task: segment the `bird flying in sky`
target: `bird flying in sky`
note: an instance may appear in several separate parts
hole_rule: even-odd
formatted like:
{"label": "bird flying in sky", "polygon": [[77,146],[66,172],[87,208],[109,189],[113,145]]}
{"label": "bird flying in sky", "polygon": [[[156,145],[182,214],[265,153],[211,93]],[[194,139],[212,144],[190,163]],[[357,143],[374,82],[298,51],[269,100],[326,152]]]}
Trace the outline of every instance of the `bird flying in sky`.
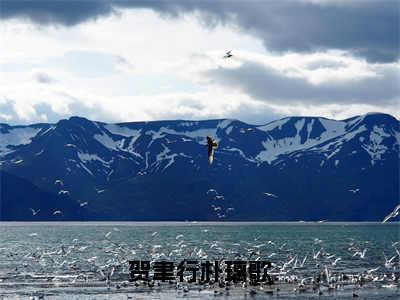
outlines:
{"label": "bird flying in sky", "polygon": [[212,164],[213,160],[214,153],[214,149],[218,147],[218,145],[216,141],[214,140],[209,136],[207,136],[208,155],[208,160],[210,165]]}
{"label": "bird flying in sky", "polygon": [[231,54],[232,50],[228,50],[230,51],[225,52],[227,53],[222,57],[226,59],[227,58],[229,58],[233,56],[233,54]]}

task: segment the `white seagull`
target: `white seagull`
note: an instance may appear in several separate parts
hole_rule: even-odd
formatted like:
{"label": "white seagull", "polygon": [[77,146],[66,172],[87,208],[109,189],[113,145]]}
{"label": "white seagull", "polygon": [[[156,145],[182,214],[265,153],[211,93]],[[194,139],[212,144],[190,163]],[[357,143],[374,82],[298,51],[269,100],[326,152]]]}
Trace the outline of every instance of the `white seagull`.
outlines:
{"label": "white seagull", "polygon": [[176,240],[177,240],[184,237],[184,235],[182,234],[180,234],[176,236]]}
{"label": "white seagull", "polygon": [[389,259],[386,256],[384,252],[383,254],[385,261],[385,268],[389,268],[388,269],[392,268],[394,264],[393,260],[395,259],[397,255],[395,255]]}
{"label": "white seagull", "polygon": [[340,262],[341,258],[339,257],[340,258],[336,258],[336,260],[332,262],[332,266],[336,266],[339,260]]}
{"label": "white seagull", "polygon": [[360,256],[360,258],[364,259],[365,257],[365,256],[367,249],[364,249],[362,252],[360,251],[355,252],[353,255],[353,257],[356,256]]}
{"label": "white seagull", "polygon": [[54,184],[57,185],[63,186],[64,184],[62,180],[58,179],[56,180],[55,180]]}
{"label": "white seagull", "polygon": [[37,215],[40,211],[40,209],[36,210],[35,210],[32,208],[30,208],[31,211],[33,216]]}
{"label": "white seagull", "polygon": [[266,192],[262,193],[269,197],[278,198],[278,196],[272,193],[271,193]]}
{"label": "white seagull", "polygon": [[387,222],[389,219],[394,218],[397,216],[398,216],[400,208],[400,204],[398,205],[397,205],[393,211],[388,215],[386,216],[382,222],[383,223]]}

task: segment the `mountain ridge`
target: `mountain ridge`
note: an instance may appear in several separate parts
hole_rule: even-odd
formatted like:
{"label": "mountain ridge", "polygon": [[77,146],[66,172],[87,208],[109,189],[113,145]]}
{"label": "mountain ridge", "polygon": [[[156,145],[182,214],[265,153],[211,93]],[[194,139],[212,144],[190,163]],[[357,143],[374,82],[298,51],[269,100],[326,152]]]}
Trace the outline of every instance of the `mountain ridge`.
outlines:
{"label": "mountain ridge", "polygon": [[92,122],[104,124],[108,124],[123,125],[133,123],[139,123],[143,124],[147,123],[166,122],[191,122],[214,121],[220,121],[224,120],[239,121],[247,124],[253,126],[264,126],[270,123],[276,122],[284,119],[293,118],[316,118],[329,120],[336,121],[348,121],[355,118],[364,116],[373,115],[380,115],[387,116],[400,122],[400,120],[391,114],[379,112],[369,112],[364,114],[358,115],[343,119],[337,119],[329,118],[321,116],[304,116],[298,115],[283,117],[282,118],[270,121],[264,124],[251,124],[240,120],[235,118],[226,118],[204,119],[195,119],[197,120],[189,119],[167,119],[161,120],[139,121],[135,121],[113,122],[109,123],[107,122],[95,120],[90,120],[89,118],[77,115],[70,116],[69,118],[61,119],[56,122],[44,122],[24,124],[18,124],[0,123],[0,127],[2,125],[13,127],[25,127],[29,126],[50,125],[56,125],[58,122],[73,119],[83,119],[88,120]]}
{"label": "mountain ridge", "polygon": [[[178,120],[112,123],[98,122],[75,116],[53,124],[43,123],[19,126],[0,125],[0,170],[28,181],[45,192],[70,201],[78,206],[76,214],[68,212],[69,219],[106,220],[273,220],[314,220],[322,218],[333,220],[379,220],[383,214],[397,203],[399,198],[398,180],[399,176],[398,162],[400,137],[399,121],[391,115],[379,113],[371,113],[342,120],[335,120],[318,117],[287,117],[261,125],[253,125],[234,119],[217,119],[196,121]],[[205,141],[207,134],[215,137],[219,144],[213,165],[207,165]],[[345,204],[368,212],[361,218],[356,214],[337,209]],[[325,198],[322,209],[312,208],[314,200]],[[265,193],[276,195],[277,201],[266,203]],[[219,193],[210,198],[206,192],[210,189],[216,189]],[[8,192],[6,203],[12,203],[13,194]],[[56,180],[63,181],[63,187],[54,184]],[[370,207],[362,208],[362,198]],[[251,206],[259,209],[255,214],[250,211]],[[0,211],[2,219],[8,219],[7,215]],[[348,189],[358,189],[353,196]],[[80,203],[90,203],[81,208]],[[343,199],[334,200],[333,196]],[[370,211],[373,206],[376,212]]]}

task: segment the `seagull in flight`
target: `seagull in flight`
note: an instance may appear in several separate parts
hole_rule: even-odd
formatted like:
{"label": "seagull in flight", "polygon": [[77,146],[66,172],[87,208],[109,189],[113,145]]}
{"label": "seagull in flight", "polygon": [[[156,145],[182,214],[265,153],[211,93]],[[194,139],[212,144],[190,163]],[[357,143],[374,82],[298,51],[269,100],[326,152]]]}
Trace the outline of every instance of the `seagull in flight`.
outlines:
{"label": "seagull in flight", "polygon": [[207,194],[212,193],[218,194],[216,190],[214,189],[209,189],[207,192]]}
{"label": "seagull in flight", "polygon": [[40,211],[40,209],[36,210],[35,210],[32,208],[30,208],[31,211],[33,216],[37,215]]}
{"label": "seagull in flight", "polygon": [[278,198],[278,196],[272,193],[271,193],[266,192],[262,193],[269,197]]}
{"label": "seagull in flight", "polygon": [[390,214],[386,216],[382,222],[383,223],[387,222],[389,219],[394,218],[399,215],[400,208],[400,204],[395,207],[395,208]]}
{"label": "seagull in flight", "polygon": [[340,258],[336,258],[335,261],[332,262],[332,266],[336,266],[339,260],[340,262],[341,258],[339,257]]}
{"label": "seagull in flight", "polygon": [[392,268],[394,263],[392,262],[396,257],[396,255],[395,255],[389,259],[388,260],[385,254],[386,253],[383,253],[385,261],[385,267],[389,269],[390,268]]}
{"label": "seagull in flight", "polygon": [[208,155],[208,160],[210,165],[212,164],[213,160],[214,153],[214,149],[218,147],[218,145],[216,141],[214,140],[209,136],[207,136]]}
{"label": "seagull in flight", "polygon": [[226,54],[222,57],[226,59],[231,57],[234,55],[230,53],[233,51],[231,50],[227,51]]}
{"label": "seagull in flight", "polygon": [[350,192],[354,193],[358,193],[360,189],[358,188],[354,189],[349,189]]}
{"label": "seagull in flight", "polygon": [[377,267],[366,271],[369,275],[370,274],[377,271],[379,268],[380,270],[380,266]]}
{"label": "seagull in flight", "polygon": [[57,185],[63,186],[64,184],[62,180],[58,179],[56,180],[55,180],[54,184]]}
{"label": "seagull in flight", "polygon": [[365,256],[367,249],[365,249],[361,252],[360,250],[354,253],[353,256],[353,257],[356,256],[360,256],[360,258],[364,259],[365,257]]}
{"label": "seagull in flight", "polygon": [[316,253],[314,252],[314,248],[313,250],[313,258],[314,260],[318,259],[318,258],[321,253],[321,249]]}

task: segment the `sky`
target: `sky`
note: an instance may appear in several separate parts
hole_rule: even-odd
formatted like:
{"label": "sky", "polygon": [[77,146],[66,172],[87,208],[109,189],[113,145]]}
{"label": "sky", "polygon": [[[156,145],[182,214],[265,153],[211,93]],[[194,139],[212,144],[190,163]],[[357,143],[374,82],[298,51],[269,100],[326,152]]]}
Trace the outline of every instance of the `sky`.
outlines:
{"label": "sky", "polygon": [[[222,118],[238,119],[253,124],[263,124],[287,116],[319,116],[336,119],[342,119],[371,112],[381,112],[400,117],[400,50],[400,1],[382,0],[337,0],[227,1],[157,0],[153,1],[61,0],[0,0],[0,123],[23,124],[54,122],[76,115],[104,122],[119,122],[176,119],[196,120]],[[227,59],[222,57],[230,49],[234,55]]]}

